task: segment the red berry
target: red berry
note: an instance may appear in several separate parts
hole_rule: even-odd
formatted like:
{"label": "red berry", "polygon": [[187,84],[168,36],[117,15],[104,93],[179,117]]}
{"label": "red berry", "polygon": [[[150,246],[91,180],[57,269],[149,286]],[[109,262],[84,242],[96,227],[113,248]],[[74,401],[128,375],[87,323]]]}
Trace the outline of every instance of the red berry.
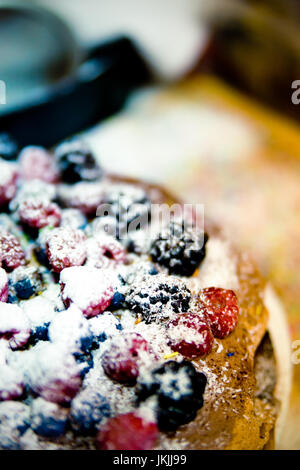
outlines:
{"label": "red berry", "polygon": [[98,234],[92,238],[88,240],[87,247],[87,265],[92,266],[99,269],[104,268],[113,268],[120,264],[124,264],[126,260],[126,251],[122,245],[114,238],[104,234]]}
{"label": "red berry", "polygon": [[16,194],[17,186],[17,176],[18,178],[17,168],[15,164],[8,163],[0,159],[0,206],[4,205],[11,201]]}
{"label": "red berry", "polygon": [[61,218],[61,213],[60,209],[57,204],[53,203],[46,199],[45,200],[32,198],[22,202],[19,207],[18,213],[20,220],[23,224],[33,228],[39,229],[47,226],[51,226],[55,227],[59,225]]}
{"label": "red berry", "polygon": [[98,206],[102,203],[103,199],[104,190],[99,182],[95,183],[91,182],[81,182],[71,185],[59,185],[58,190],[58,196],[63,206],[70,208],[74,208],[78,209],[85,214],[91,216],[95,216]]}
{"label": "red berry", "polygon": [[4,269],[0,268],[0,302],[7,302],[8,298],[8,277]]}
{"label": "red berry", "polygon": [[110,378],[121,383],[134,384],[139,374],[139,370],[141,365],[145,364],[146,361],[153,362],[154,357],[147,341],[142,336],[137,333],[132,332],[128,332],[113,338],[107,347],[102,357],[102,365],[105,372]]}
{"label": "red berry", "polygon": [[104,450],[151,450],[158,436],[158,430],[156,424],[153,422],[149,422],[134,413],[127,413],[129,414],[120,415],[107,421],[98,434],[97,439],[97,445],[99,449]]}
{"label": "red berry", "polygon": [[84,232],[78,229],[66,228],[58,228],[50,231],[46,244],[46,248],[49,261],[54,271],[58,273],[64,269],[73,266],[80,266],[85,262],[86,256],[86,248],[85,244],[86,238]]}
{"label": "red berry", "polygon": [[30,367],[28,371],[28,379],[30,388],[36,393],[48,401],[57,403],[66,404],[71,402],[78,392],[81,385],[80,372],[80,368],[71,352],[67,350],[65,346],[52,343],[39,342],[35,348],[30,350],[28,354],[32,354]]}
{"label": "red berry", "polygon": [[0,365],[0,401],[11,400],[15,399],[19,397],[23,394],[24,386],[23,378],[22,373],[10,367],[5,363]]}
{"label": "red berry", "polygon": [[85,266],[74,266],[63,270],[60,275],[60,280],[62,292],[62,300],[67,308],[73,303],[81,310],[86,317],[93,317],[105,311],[109,306],[114,294],[113,279],[106,272],[98,269]]}
{"label": "red berry", "polygon": [[11,271],[20,266],[24,264],[25,254],[19,242],[16,237],[5,230],[0,230],[0,263],[7,271]]}
{"label": "red berry", "polygon": [[43,147],[33,146],[29,146],[24,148],[19,157],[20,177],[26,180],[31,180],[36,179],[41,180],[48,183],[54,183],[58,181],[58,171],[55,165],[54,159],[50,153],[46,151]]}
{"label": "red berry", "polygon": [[239,312],[237,298],[234,291],[220,288],[211,287],[201,290],[199,297],[202,304],[202,311],[210,325],[213,333],[216,338],[222,339],[229,335],[234,330],[237,325]]}
{"label": "red berry", "polygon": [[23,311],[18,305],[5,303],[0,303],[0,338],[8,341],[10,348],[14,350],[20,348],[26,344],[30,336],[30,328],[29,321],[27,317]]}
{"label": "red berry", "polygon": [[185,314],[177,315],[175,318],[168,322],[167,327],[167,333],[169,340],[168,345],[174,350],[189,358],[194,358],[201,355],[208,354],[212,347],[214,339],[210,328],[207,322],[198,315],[191,313],[187,313]]}

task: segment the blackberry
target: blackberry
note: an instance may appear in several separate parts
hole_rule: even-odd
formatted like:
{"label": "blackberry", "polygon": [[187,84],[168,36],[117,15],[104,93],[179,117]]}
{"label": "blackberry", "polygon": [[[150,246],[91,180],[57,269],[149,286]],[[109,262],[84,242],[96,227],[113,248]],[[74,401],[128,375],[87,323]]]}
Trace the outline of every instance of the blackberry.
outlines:
{"label": "blackberry", "polygon": [[158,426],[161,431],[174,431],[180,426],[188,423],[195,419],[197,411],[203,406],[203,395],[207,381],[206,377],[203,373],[197,372],[191,362],[185,361],[179,362],[173,361],[169,361],[161,366],[153,370],[151,374],[151,379],[143,382],[142,378],[138,383],[136,391],[138,404],[153,396],[157,397],[156,415]]}
{"label": "blackberry", "polygon": [[150,215],[151,203],[146,193],[143,189],[126,184],[113,185],[105,194],[103,204],[97,213],[98,217],[96,226],[96,230],[103,230],[119,239],[123,239],[126,238],[127,233],[131,231],[138,231],[147,226],[150,220]]}
{"label": "blackberry", "polygon": [[132,285],[129,289],[126,298],[126,302],[129,308],[136,313],[142,314],[143,318],[147,323],[164,321],[172,317],[174,313],[180,313],[187,312],[189,308],[191,296],[191,292],[186,286],[184,282],[179,279],[168,276],[164,274],[159,274],[155,275],[147,275]]}
{"label": "blackberry", "polygon": [[0,133],[0,157],[8,161],[14,160],[17,158],[18,152],[18,146],[17,144],[9,134],[5,133]]}
{"label": "blackberry", "polygon": [[208,239],[208,235],[202,231],[196,230],[191,226],[187,226],[184,222],[171,222],[168,228],[161,232],[151,244],[150,253],[152,260],[167,268],[170,274],[173,274],[185,276],[191,276],[204,258],[206,253],[205,246]]}
{"label": "blackberry", "polygon": [[102,420],[110,416],[110,407],[107,401],[100,393],[89,388],[84,388],[73,400],[71,406],[71,425],[73,430],[84,435],[94,434]]}
{"label": "blackberry", "polygon": [[96,161],[90,149],[83,141],[76,139],[70,139],[72,140],[65,141],[58,145],[55,150],[55,154],[56,162],[60,172],[63,181],[70,184],[82,181],[95,181],[101,178],[102,174],[102,170]]}

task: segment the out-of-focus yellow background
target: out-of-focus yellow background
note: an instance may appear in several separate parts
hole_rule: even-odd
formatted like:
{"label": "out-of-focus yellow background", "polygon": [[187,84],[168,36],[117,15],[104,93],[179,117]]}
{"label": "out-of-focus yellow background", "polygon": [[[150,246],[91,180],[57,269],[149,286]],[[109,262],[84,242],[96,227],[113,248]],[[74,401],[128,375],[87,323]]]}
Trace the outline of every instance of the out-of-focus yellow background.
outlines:
{"label": "out-of-focus yellow background", "polygon": [[[223,2],[210,2],[202,0],[118,1],[105,2],[89,0],[39,0],[41,4],[46,5],[63,15],[74,27],[81,39],[87,43],[117,32],[127,32],[135,39],[161,81],[135,93],[123,111],[87,132],[86,137],[101,156],[104,166],[120,173],[150,179],[162,183],[185,200],[204,203],[206,213],[217,220],[239,246],[252,252],[265,276],[271,280],[286,309],[292,340],[300,340],[300,131],[298,120],[300,107],[292,103],[292,81],[300,78],[300,50],[297,33],[300,27],[299,8],[294,0],[229,2],[230,8],[221,9]],[[279,446],[284,449],[300,449],[300,365],[295,365],[292,395],[286,428]],[[207,18],[213,18],[217,18],[208,27]],[[216,7],[213,14],[207,3]]]}

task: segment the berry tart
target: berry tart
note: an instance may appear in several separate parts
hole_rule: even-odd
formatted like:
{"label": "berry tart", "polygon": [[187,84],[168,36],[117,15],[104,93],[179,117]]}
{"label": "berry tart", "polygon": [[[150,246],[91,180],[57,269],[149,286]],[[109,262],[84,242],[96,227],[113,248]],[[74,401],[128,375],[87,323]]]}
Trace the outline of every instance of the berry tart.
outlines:
{"label": "berry tart", "polygon": [[[206,222],[205,227],[196,223],[192,214],[158,220],[152,210],[154,205],[173,205],[176,201],[158,187],[110,176],[105,173],[86,144],[74,139],[64,142],[52,151],[32,146],[18,152],[11,139],[1,133],[0,149],[4,148],[0,166],[0,449],[97,449],[102,450],[193,449],[261,449],[274,447],[274,433],[282,405],[278,398],[279,376],[269,325],[271,316],[266,307],[266,285],[249,258],[244,253],[239,254],[223,236],[222,231]],[[276,327],[280,329],[281,315],[277,307]],[[274,305],[273,294],[269,294],[269,304]]]}

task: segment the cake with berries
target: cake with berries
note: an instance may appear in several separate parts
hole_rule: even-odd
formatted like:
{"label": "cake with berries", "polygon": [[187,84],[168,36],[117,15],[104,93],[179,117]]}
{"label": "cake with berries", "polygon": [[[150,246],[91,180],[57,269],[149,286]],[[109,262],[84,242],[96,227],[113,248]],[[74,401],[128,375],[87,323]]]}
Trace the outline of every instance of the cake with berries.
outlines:
{"label": "cake with berries", "polygon": [[184,449],[261,449],[274,446],[274,433],[279,420],[286,388],[279,379],[274,330],[279,328],[283,337],[285,326],[273,295],[248,257],[237,252],[223,236],[221,230],[207,222],[205,228],[192,213],[172,214],[162,219],[152,207],[172,206],[176,201],[160,188],[106,174],[86,144],[74,139],[64,142],[51,151],[38,147],[28,147],[20,151],[9,136],[1,133],[0,138],[0,344],[0,449],[89,449],[112,450]]}

